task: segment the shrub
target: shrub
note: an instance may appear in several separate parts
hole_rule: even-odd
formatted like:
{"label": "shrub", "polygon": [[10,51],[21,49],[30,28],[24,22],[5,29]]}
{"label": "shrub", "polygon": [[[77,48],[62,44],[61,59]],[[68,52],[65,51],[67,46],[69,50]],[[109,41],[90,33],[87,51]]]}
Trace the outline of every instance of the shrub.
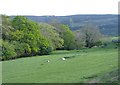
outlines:
{"label": "shrub", "polygon": [[8,41],[3,41],[2,46],[2,60],[6,60],[13,59],[15,58],[17,54],[16,54],[14,45],[9,43]]}
{"label": "shrub", "polygon": [[94,46],[99,46],[103,45],[103,42],[102,41],[98,41],[94,43]]}

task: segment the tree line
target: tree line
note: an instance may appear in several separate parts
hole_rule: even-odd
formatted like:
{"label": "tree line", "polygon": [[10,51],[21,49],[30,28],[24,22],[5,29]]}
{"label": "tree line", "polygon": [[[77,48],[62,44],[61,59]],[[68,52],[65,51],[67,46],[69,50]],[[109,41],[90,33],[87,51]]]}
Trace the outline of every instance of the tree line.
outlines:
{"label": "tree line", "polygon": [[1,15],[2,17],[2,25],[0,25],[0,28],[2,28],[2,39],[0,39],[0,46],[2,49],[0,60],[7,60],[24,57],[40,55],[46,55],[51,53],[52,51],[57,50],[71,50],[80,49],[84,47],[90,48],[96,45],[101,45],[102,43],[100,40],[100,38],[101,34],[96,26],[89,24],[83,27],[84,28],[73,32],[70,29],[67,25],[54,22],[55,23],[38,23],[33,21],[29,19],[24,16],[17,16],[12,19],[5,15]]}

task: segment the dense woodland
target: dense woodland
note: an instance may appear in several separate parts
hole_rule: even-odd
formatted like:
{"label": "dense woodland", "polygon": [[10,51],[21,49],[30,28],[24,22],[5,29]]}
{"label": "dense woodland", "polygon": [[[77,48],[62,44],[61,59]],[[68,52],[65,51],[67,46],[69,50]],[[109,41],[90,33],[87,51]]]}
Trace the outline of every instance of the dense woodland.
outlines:
{"label": "dense woodland", "polygon": [[2,25],[0,25],[2,29],[2,39],[0,40],[2,49],[2,53],[0,59],[3,60],[8,60],[23,57],[41,55],[46,55],[51,53],[52,51],[57,50],[77,50],[83,48],[91,48],[94,46],[100,46],[104,44],[101,40],[102,35],[103,36],[100,32],[98,28],[99,27],[92,24],[87,24],[82,27],[82,29],[79,29],[75,31],[70,30],[69,26],[64,24],[58,23],[54,21],[48,24],[49,23],[41,23],[35,22],[29,19],[24,16],[16,16],[13,18],[12,19],[5,15],[2,15]]}

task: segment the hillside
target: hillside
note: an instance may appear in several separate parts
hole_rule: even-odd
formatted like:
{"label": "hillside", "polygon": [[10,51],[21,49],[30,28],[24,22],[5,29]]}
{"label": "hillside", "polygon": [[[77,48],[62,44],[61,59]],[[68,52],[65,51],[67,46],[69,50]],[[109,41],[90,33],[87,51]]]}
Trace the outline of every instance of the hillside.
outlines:
{"label": "hillside", "polygon": [[[54,51],[51,55],[39,56],[19,59],[8,61],[3,62],[2,64],[4,68],[3,69],[3,78],[2,76],[3,83],[82,83],[86,82],[87,83],[91,82],[96,83],[106,83],[117,82],[117,69],[116,71],[118,64],[118,54],[117,49],[112,48],[106,49],[108,48],[95,48],[91,49],[87,49],[70,51]],[[60,59],[66,56],[70,57],[68,58],[64,61],[63,61]],[[51,62],[46,62],[48,60]]]}
{"label": "hillside", "polygon": [[97,25],[98,25],[100,30],[103,34],[108,35],[116,36],[118,33],[118,16],[116,15],[72,15],[68,16],[25,16],[28,18],[34,21],[39,22],[44,22],[49,23],[53,21],[56,21],[60,23],[67,24],[71,29],[72,30],[76,30],[80,28],[82,28],[83,25],[87,23],[91,23]]}

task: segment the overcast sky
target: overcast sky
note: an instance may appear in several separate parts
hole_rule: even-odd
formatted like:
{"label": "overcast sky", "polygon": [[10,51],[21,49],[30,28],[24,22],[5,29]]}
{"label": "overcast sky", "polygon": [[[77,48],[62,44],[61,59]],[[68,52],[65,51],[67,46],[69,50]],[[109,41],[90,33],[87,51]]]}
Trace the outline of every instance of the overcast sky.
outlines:
{"label": "overcast sky", "polygon": [[51,15],[62,16],[66,15],[83,14],[117,14],[118,12],[118,1],[120,0],[0,0],[0,14],[13,15],[35,15],[39,16],[44,15]]}

